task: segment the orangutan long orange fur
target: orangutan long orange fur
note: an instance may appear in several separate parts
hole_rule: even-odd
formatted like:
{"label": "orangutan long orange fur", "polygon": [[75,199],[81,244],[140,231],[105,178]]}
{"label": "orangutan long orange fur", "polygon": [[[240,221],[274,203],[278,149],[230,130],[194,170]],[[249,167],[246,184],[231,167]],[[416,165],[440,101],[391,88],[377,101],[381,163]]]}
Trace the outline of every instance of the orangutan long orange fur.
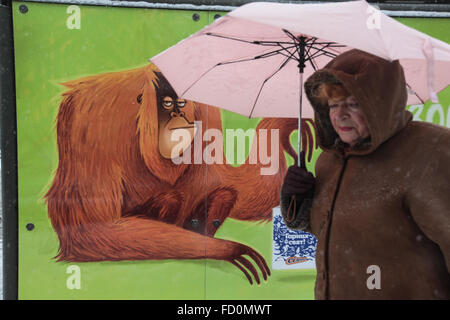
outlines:
{"label": "orangutan long orange fur", "polygon": [[[255,261],[265,278],[271,273],[263,257],[252,248],[236,242],[213,238],[217,228],[214,224],[215,219],[221,222],[228,217],[244,220],[270,220],[272,208],[279,204],[280,186],[286,170],[284,151],[297,158],[289,142],[289,135],[297,126],[297,119],[263,119],[256,129],[280,128],[280,168],[276,176],[260,176],[260,165],[251,165],[247,162],[238,168],[225,164],[185,164],[175,165],[172,161],[161,157],[158,150],[158,121],[155,89],[153,85],[156,69],[153,65],[134,70],[98,75],[68,82],[63,84],[70,89],[64,93],[57,118],[57,139],[59,154],[59,162],[53,182],[46,196],[49,216],[61,243],[56,260],[81,261],[159,259],[194,259],[207,258],[229,261],[242,271],[252,284],[252,280],[246,269],[250,270],[259,284],[259,278],[254,266],[242,255],[247,255]],[[195,109],[195,118],[212,128],[222,129],[219,110],[196,103],[189,102]],[[202,225],[201,232],[193,232],[190,220],[198,217]],[[309,126],[304,125],[307,141],[310,155],[313,149]]]}

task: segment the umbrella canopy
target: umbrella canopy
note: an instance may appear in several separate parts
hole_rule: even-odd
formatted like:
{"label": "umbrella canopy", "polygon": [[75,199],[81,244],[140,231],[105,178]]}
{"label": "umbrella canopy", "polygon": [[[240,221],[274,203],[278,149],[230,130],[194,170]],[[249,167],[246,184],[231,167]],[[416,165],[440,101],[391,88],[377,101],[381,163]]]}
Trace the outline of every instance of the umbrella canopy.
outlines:
{"label": "umbrella canopy", "polygon": [[[250,117],[299,117],[299,100],[303,105],[302,117],[313,118],[313,110],[306,98],[302,102],[302,79],[299,75],[299,60],[303,53],[307,58],[302,69],[304,78],[323,67],[336,55],[353,48],[368,52],[389,60],[399,59],[404,68],[408,87],[408,104],[424,103],[428,99],[437,100],[436,92],[449,85],[450,45],[404,25],[384,14],[364,1],[353,1],[339,3],[310,4],[251,3],[238,8],[205,28],[151,59],[163,73],[180,97],[220,107]],[[309,44],[301,50],[298,44],[301,38]]]}

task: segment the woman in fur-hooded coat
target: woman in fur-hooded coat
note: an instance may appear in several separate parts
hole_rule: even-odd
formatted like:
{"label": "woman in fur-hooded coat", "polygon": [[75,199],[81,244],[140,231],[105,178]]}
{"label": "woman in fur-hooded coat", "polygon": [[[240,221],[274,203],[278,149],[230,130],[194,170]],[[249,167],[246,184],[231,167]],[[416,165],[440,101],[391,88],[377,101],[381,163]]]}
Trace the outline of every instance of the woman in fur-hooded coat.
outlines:
{"label": "woman in fur-hooded coat", "polygon": [[[405,109],[407,98],[406,86],[403,69],[397,60],[391,62],[358,50],[350,50],[337,57],[324,68],[314,73],[305,84],[306,93],[315,110],[316,135],[320,146],[324,151],[317,160],[315,183],[309,198],[294,204],[286,194],[281,194],[281,207],[284,218],[290,228],[309,231],[319,239],[316,254],[317,276],[315,290],[315,299],[450,299],[450,129],[432,124],[412,120],[412,114]],[[340,83],[356,98],[366,118],[370,137],[351,148],[342,143],[330,121],[328,104],[316,98],[316,90],[321,83]],[[293,210],[294,219],[286,219],[289,210]]]}

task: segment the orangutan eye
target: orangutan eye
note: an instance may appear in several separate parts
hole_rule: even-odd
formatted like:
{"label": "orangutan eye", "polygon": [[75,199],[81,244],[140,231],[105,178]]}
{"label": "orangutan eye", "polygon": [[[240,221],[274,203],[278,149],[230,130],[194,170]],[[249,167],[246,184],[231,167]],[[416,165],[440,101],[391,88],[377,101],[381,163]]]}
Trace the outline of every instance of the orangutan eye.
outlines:
{"label": "orangutan eye", "polygon": [[173,99],[170,97],[165,97],[162,102],[163,107],[166,109],[171,109],[173,106]]}
{"label": "orangutan eye", "polygon": [[178,107],[182,108],[185,107],[186,103],[186,100],[178,100],[177,103]]}

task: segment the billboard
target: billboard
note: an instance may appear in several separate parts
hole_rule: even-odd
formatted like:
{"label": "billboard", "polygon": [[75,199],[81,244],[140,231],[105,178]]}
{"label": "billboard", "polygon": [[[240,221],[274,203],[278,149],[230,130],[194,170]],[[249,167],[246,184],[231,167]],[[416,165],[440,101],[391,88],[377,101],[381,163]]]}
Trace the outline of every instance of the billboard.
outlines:
{"label": "billboard", "polygon": [[[19,299],[313,299],[316,272],[314,268],[314,236],[287,230],[279,216],[279,190],[286,167],[294,163],[297,135],[297,119],[251,119],[217,108],[179,99],[149,59],[209,24],[226,11],[167,8],[132,8],[26,2],[13,2],[13,12],[17,105],[19,240]],[[440,103],[409,106],[415,118],[449,126],[449,89],[439,94]],[[449,43],[448,19],[400,18],[401,22]],[[191,157],[174,167],[169,152],[175,146],[163,138],[164,132],[183,127],[192,130],[192,141],[179,147]],[[307,167],[313,173],[315,162],[321,151],[312,142]],[[265,161],[261,161],[261,152],[252,163],[254,148],[260,148],[268,141],[277,141],[266,149]],[[174,112],[180,116],[167,127],[161,120]],[[310,122],[305,128],[312,134],[313,128]],[[261,174],[262,169],[270,170],[271,174]]]}

